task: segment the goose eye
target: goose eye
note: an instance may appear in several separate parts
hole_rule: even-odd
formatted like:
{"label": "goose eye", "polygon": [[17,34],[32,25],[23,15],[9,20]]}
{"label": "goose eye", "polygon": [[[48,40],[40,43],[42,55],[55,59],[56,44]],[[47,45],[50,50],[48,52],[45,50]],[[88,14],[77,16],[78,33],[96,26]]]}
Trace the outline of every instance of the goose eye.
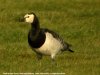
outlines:
{"label": "goose eye", "polygon": [[29,18],[29,16],[26,17]]}
{"label": "goose eye", "polygon": [[25,16],[24,18],[29,18],[29,16]]}

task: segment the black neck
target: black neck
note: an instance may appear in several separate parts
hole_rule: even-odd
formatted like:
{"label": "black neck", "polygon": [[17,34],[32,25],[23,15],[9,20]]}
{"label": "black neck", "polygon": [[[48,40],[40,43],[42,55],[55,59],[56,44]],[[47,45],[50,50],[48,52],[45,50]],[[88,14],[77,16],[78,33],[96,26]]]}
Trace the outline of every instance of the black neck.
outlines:
{"label": "black neck", "polygon": [[28,39],[29,45],[33,48],[38,48],[42,46],[44,44],[46,36],[45,35],[44,31],[40,29],[40,27],[39,22],[37,17],[35,15],[33,23],[31,23],[31,29],[28,35]]}
{"label": "black neck", "polygon": [[36,16],[35,15],[34,21],[35,22],[31,23],[31,27],[30,34],[30,38],[33,39],[34,37],[34,39],[38,36],[40,29],[39,22]]}

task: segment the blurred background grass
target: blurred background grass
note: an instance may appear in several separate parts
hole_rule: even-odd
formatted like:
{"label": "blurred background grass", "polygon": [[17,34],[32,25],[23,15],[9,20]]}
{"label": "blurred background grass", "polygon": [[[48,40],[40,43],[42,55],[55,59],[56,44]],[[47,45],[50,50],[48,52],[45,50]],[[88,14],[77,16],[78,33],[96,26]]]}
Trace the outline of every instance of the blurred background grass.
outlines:
{"label": "blurred background grass", "polygon": [[[32,73],[39,72],[64,72],[68,75],[99,75],[100,73],[100,0],[56,0],[8,0],[0,0],[0,71],[1,75],[2,75],[3,72],[34,72]],[[73,45],[72,46],[72,47],[75,52],[76,53],[72,53],[66,52],[62,54],[59,54],[56,58],[57,65],[52,65],[51,59],[47,56],[46,56],[40,61],[37,60],[34,53],[29,46],[27,42],[27,36],[30,25],[29,25],[25,23],[21,23],[18,21],[19,17],[26,13],[31,11],[35,12],[37,16],[38,16],[40,21],[41,27],[46,28],[48,28],[60,34],[61,37],[67,42]]]}

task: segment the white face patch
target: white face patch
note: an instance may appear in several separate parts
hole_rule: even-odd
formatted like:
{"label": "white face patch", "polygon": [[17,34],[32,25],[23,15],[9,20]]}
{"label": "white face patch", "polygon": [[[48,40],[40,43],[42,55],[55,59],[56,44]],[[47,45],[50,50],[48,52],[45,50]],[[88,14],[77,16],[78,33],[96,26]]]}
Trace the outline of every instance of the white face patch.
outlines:
{"label": "white face patch", "polygon": [[25,22],[30,23],[32,23],[34,20],[34,15],[32,14],[27,14],[23,17],[25,18]]}

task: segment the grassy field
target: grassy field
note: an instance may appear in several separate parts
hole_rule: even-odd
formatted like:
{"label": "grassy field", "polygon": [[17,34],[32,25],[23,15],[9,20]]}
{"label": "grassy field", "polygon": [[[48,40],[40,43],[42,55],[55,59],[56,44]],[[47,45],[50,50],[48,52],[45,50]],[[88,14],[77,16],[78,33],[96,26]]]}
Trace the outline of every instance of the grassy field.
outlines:
{"label": "grassy field", "polygon": [[[27,73],[25,72],[38,73],[42,72],[47,73],[66,73],[66,75],[100,75],[100,0],[0,0],[0,75],[1,75],[5,72],[22,72]],[[42,60],[38,61],[35,56],[35,53],[32,51],[27,42],[27,36],[30,26],[29,24],[19,22],[19,17],[21,17],[24,13],[31,12],[31,11],[35,12],[38,16],[41,24],[41,27],[48,28],[60,34],[66,42],[72,44],[72,48],[75,52],[73,53],[67,52],[60,54],[56,57],[56,65],[52,64],[50,57],[46,56],[44,56]]]}

